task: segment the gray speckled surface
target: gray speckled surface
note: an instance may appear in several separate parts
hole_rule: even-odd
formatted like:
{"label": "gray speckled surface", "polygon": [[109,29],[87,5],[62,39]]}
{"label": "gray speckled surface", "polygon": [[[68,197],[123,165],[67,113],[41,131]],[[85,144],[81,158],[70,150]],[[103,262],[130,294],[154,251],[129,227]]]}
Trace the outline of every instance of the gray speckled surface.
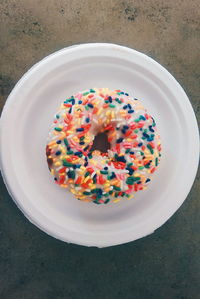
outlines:
{"label": "gray speckled surface", "polygon": [[[104,249],[88,248],[63,243],[48,236],[29,223],[15,205],[8,194],[4,185],[1,180],[0,210],[0,299],[7,299],[86,298],[90,298],[171,299],[200,299],[200,256],[199,252],[200,242],[200,183],[198,174],[192,189],[186,201],[174,216],[162,227],[152,235],[138,241],[123,245]],[[200,119],[199,81],[200,67],[200,2],[196,0],[179,0],[175,1],[145,0],[126,1],[116,0],[87,1],[74,0],[70,1],[58,0],[0,0],[0,48],[1,52],[0,65],[0,104],[1,108],[14,85],[20,78],[33,64],[54,51],[73,44],[87,42],[110,42],[122,44],[143,52],[155,59],[169,70],[184,88],[190,99],[199,123]]]}

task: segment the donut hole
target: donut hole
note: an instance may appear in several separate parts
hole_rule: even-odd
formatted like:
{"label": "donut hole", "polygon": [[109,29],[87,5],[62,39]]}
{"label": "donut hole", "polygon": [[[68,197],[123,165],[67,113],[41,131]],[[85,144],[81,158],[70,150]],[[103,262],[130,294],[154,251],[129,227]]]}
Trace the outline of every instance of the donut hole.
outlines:
{"label": "donut hole", "polygon": [[102,153],[106,153],[110,148],[111,147],[109,142],[108,141],[108,137],[106,133],[98,133],[95,137],[93,143],[91,150],[91,151],[98,150],[102,152]]}

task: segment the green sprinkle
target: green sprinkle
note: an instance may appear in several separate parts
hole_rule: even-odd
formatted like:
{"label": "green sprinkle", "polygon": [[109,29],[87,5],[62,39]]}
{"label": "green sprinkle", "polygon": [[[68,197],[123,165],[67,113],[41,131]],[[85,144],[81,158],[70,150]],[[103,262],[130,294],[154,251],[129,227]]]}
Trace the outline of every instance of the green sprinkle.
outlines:
{"label": "green sprinkle", "polygon": [[149,163],[144,166],[144,167],[149,169],[150,167],[150,163]]}
{"label": "green sprinkle", "polygon": [[68,171],[68,177],[74,179],[75,179],[75,171]]}
{"label": "green sprinkle", "polygon": [[55,127],[54,130],[57,131],[62,131],[62,129],[58,127]]}
{"label": "green sprinkle", "polygon": [[127,178],[126,183],[129,185],[133,185],[135,181],[141,180],[140,179],[140,177],[133,177],[131,176]]}
{"label": "green sprinkle", "polygon": [[73,164],[67,161],[66,160],[66,159],[61,162],[63,162],[63,166],[68,167],[74,166],[73,165]]}
{"label": "green sprinkle", "polygon": [[108,174],[108,171],[104,170],[101,170],[100,173],[103,174]]}
{"label": "green sprinkle", "polygon": [[134,132],[137,133],[140,131],[137,129],[135,129]]}
{"label": "green sprinkle", "polygon": [[74,153],[72,150],[68,150],[70,151],[67,151],[67,155],[70,155]]}
{"label": "green sprinkle", "polygon": [[117,105],[110,104],[109,107],[111,108],[115,108],[116,106]]}
{"label": "green sprinkle", "polygon": [[96,200],[94,200],[93,203],[97,204],[101,204]]}
{"label": "green sprinkle", "polygon": [[144,133],[147,133],[147,129],[144,129]]}
{"label": "green sprinkle", "polygon": [[134,122],[138,123],[140,121],[139,117],[138,119],[135,119]]}
{"label": "green sprinkle", "polygon": [[67,139],[65,138],[64,137],[64,142],[67,147],[69,144]]}
{"label": "green sprinkle", "polygon": [[105,100],[106,105],[108,103],[110,102],[107,100]]}
{"label": "green sprinkle", "polygon": [[123,102],[118,98],[114,99],[120,104]]}
{"label": "green sprinkle", "polygon": [[118,193],[116,191],[115,196],[116,199],[118,197]]}
{"label": "green sprinkle", "polygon": [[105,204],[106,204],[111,200],[109,198],[105,200],[104,203]]}
{"label": "green sprinkle", "polygon": [[57,114],[56,117],[58,119],[61,117]]}
{"label": "green sprinkle", "polygon": [[88,95],[90,93],[88,92],[84,92],[83,95],[84,96]]}
{"label": "green sprinkle", "polygon": [[113,192],[111,189],[109,192],[110,196]]}
{"label": "green sprinkle", "polygon": [[147,147],[150,151],[152,155],[154,152],[154,151],[150,144],[147,144]]}
{"label": "green sprinkle", "polygon": [[83,136],[79,138],[81,139],[79,140],[83,141],[85,138],[85,136]]}
{"label": "green sprinkle", "polygon": [[97,193],[98,191],[97,187],[96,189],[92,189],[91,192],[93,194]]}
{"label": "green sprinkle", "polygon": [[92,193],[90,192],[84,191],[83,194],[86,195],[90,195]]}
{"label": "green sprinkle", "polygon": [[130,152],[130,149],[126,149],[125,154],[126,152],[126,154]]}
{"label": "green sprinkle", "polygon": [[103,196],[108,197],[109,195],[109,193],[105,193],[104,195],[103,193]]}
{"label": "green sprinkle", "polygon": [[127,166],[129,167],[133,165],[133,163],[128,163]]}
{"label": "green sprinkle", "polygon": [[155,162],[155,166],[158,166],[158,158],[156,156]]}
{"label": "green sprinkle", "polygon": [[86,104],[85,106],[85,109],[88,110],[89,110],[89,108]]}
{"label": "green sprinkle", "polygon": [[144,166],[139,166],[138,169],[140,170],[144,169]]}
{"label": "green sprinkle", "polygon": [[85,175],[86,178],[89,174],[90,176],[90,172],[86,172]]}
{"label": "green sprinkle", "polygon": [[113,189],[117,191],[121,191],[121,188],[116,186],[113,186]]}
{"label": "green sprinkle", "polygon": [[95,90],[94,89],[90,89],[91,94],[92,93],[95,93]]}
{"label": "green sprinkle", "polygon": [[144,155],[144,154],[141,150],[140,153],[143,157]]}

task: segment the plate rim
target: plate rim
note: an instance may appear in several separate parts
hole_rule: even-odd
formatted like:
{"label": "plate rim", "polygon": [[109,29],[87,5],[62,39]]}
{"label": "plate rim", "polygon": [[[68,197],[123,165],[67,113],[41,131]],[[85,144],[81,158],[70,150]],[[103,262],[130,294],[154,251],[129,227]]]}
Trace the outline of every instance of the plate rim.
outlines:
{"label": "plate rim", "polygon": [[[157,229],[163,225],[179,208],[182,205],[190,191],[194,182],[198,168],[199,156],[199,150],[200,146],[199,141],[199,133],[198,126],[195,114],[191,103],[184,90],[177,80],[169,73],[169,71],[153,59],[145,54],[125,46],[109,43],[86,43],[82,44],[78,44],[63,48],[45,57],[41,60],[33,65],[21,78],[17,83],[9,95],[3,108],[0,120],[0,168],[3,180],[5,184],[9,194],[16,204],[17,206],[31,223],[32,223],[47,234],[65,242],[78,244],[79,245],[89,246],[104,247],[112,246],[130,242],[146,236],[152,233]],[[99,241],[88,242],[84,240],[77,240],[77,238],[67,238],[62,236],[58,233],[56,234],[50,230],[50,231],[35,220],[20,203],[14,194],[14,190],[12,189],[12,185],[5,170],[6,168],[4,161],[3,156],[5,156],[5,152],[3,148],[3,141],[2,143],[3,135],[2,128],[6,122],[6,114],[15,97],[15,93],[23,86],[23,82],[27,80],[28,76],[31,76],[31,73],[37,71],[37,68],[41,66],[43,63],[60,54],[64,54],[70,51],[75,51],[78,49],[89,48],[89,50],[96,47],[103,48],[113,48],[117,50],[127,51],[131,54],[139,56],[148,61],[157,67],[168,76],[177,87],[184,95],[190,114],[193,119],[193,123],[195,128],[193,133],[196,144],[195,150],[196,150],[193,160],[195,160],[196,167],[194,167],[191,175],[190,176],[190,181],[188,189],[185,196],[179,203],[178,207],[176,207],[172,213],[166,217],[159,225],[151,229],[148,233],[140,235],[135,238],[130,237],[129,239],[125,237],[126,240],[122,240],[114,242],[104,241],[105,242]]]}

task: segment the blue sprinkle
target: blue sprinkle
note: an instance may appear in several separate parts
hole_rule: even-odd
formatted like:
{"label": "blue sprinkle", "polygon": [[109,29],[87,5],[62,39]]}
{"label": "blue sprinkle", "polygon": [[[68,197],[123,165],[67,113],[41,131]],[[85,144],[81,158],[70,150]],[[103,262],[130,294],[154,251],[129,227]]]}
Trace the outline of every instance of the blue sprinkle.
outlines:
{"label": "blue sprinkle", "polygon": [[129,110],[128,112],[129,114],[134,113],[134,112],[133,108],[132,110]]}
{"label": "blue sprinkle", "polygon": [[85,147],[84,150],[85,151],[89,149],[89,145]]}
{"label": "blue sprinkle", "polygon": [[72,103],[73,106],[75,103],[75,99],[73,97],[71,101]]}
{"label": "blue sprinkle", "polygon": [[86,143],[82,141],[83,142],[78,143],[81,145],[84,145]]}
{"label": "blue sprinkle", "polygon": [[88,116],[85,121],[87,122],[85,123],[89,123],[90,122],[90,118]]}
{"label": "blue sprinkle", "polygon": [[55,154],[56,156],[57,154],[57,156],[61,154],[61,151],[57,151]]}
{"label": "blue sprinkle", "polygon": [[134,98],[134,100],[139,100],[136,98]]}
{"label": "blue sprinkle", "polygon": [[89,102],[88,107],[93,108],[94,106],[90,103]]}
{"label": "blue sprinkle", "polygon": [[127,96],[129,96],[129,94],[127,93],[124,94]]}
{"label": "blue sprinkle", "polygon": [[111,104],[112,102],[112,97],[110,96],[109,95],[108,99]]}
{"label": "blue sprinkle", "polygon": [[76,156],[82,155],[82,152],[75,152],[74,155],[78,155]]}
{"label": "blue sprinkle", "polygon": [[148,177],[145,183],[149,182],[150,181],[151,181]]}
{"label": "blue sprinkle", "polygon": [[121,143],[123,140],[123,138],[120,138],[116,140],[116,143]]}
{"label": "blue sprinkle", "polygon": [[105,170],[108,170],[108,167],[104,167]]}
{"label": "blue sprinkle", "polygon": [[84,167],[88,166],[88,162],[85,162],[84,165]]}
{"label": "blue sprinkle", "polygon": [[125,134],[126,132],[126,130],[122,129],[122,133]]}
{"label": "blue sprinkle", "polygon": [[132,168],[128,167],[126,167],[126,171],[127,169],[129,171],[129,175],[132,175],[134,171]]}
{"label": "blue sprinkle", "polygon": [[81,132],[84,131],[84,128],[77,128],[76,130],[77,132]]}
{"label": "blue sprinkle", "polygon": [[139,143],[138,145],[140,148],[143,144],[144,143]]}
{"label": "blue sprinkle", "polygon": [[125,130],[129,129],[129,126],[125,125],[123,127],[124,131]]}
{"label": "blue sprinkle", "polygon": [[128,107],[130,109],[132,109],[132,107],[129,102]]}
{"label": "blue sprinkle", "polygon": [[130,154],[134,154],[134,152],[132,151],[130,151]]}
{"label": "blue sprinkle", "polygon": [[78,104],[82,104],[82,101],[80,100],[79,99]]}
{"label": "blue sprinkle", "polygon": [[143,136],[146,138],[149,138],[150,137],[147,133],[143,132]]}
{"label": "blue sprinkle", "polygon": [[71,106],[68,112],[70,115],[72,111],[72,108]]}
{"label": "blue sprinkle", "polygon": [[59,140],[55,143],[60,144],[61,144],[61,140]]}
{"label": "blue sprinkle", "polygon": [[123,109],[127,109],[127,107],[129,106],[125,105],[124,104]]}
{"label": "blue sprinkle", "polygon": [[146,120],[146,118],[144,116],[140,115],[139,118],[141,120]]}
{"label": "blue sprinkle", "polygon": [[149,130],[152,132],[154,132],[154,128],[153,130],[152,126],[149,126]]}

